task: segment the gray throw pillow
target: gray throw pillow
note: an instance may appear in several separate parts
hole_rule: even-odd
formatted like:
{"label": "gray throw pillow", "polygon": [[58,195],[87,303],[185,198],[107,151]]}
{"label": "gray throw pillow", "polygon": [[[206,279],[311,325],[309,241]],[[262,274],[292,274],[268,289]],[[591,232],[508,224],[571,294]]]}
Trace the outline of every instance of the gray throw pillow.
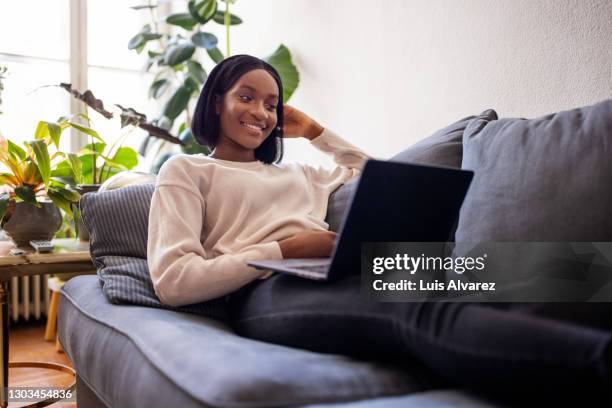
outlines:
{"label": "gray throw pillow", "polygon": [[90,233],[90,251],[103,291],[111,303],[120,304],[133,304],[188,312],[220,319],[227,319],[227,313],[225,297],[206,302],[178,307],[170,307],[161,303],[155,294],[146,259],[147,255],[147,244],[149,212],[152,195],[155,187],[153,183],[125,187],[120,189],[86,194],[81,198],[82,219]]}
{"label": "gray throw pillow", "polygon": [[[463,134],[470,121],[477,119],[492,121],[498,118],[497,113],[492,109],[488,109],[478,115],[465,117],[437,131],[428,137],[409,147],[391,158],[391,161],[453,167],[460,168],[462,159],[462,146]],[[357,178],[337,189],[330,197],[326,220],[331,231],[338,231],[343,216],[353,191],[357,184]]]}
{"label": "gray throw pillow", "polygon": [[560,112],[533,119],[502,119],[497,121],[481,118],[471,121],[464,134],[462,168],[475,171],[475,176],[461,211],[455,240],[467,242],[504,241],[612,241],[612,99],[591,106]]}

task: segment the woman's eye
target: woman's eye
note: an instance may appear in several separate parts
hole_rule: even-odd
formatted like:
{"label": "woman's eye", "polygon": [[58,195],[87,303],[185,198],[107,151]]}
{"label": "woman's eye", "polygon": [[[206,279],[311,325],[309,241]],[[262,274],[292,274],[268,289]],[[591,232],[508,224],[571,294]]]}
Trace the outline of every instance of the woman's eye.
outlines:
{"label": "woman's eye", "polygon": [[239,98],[243,101],[248,102],[252,100],[252,98],[248,95],[239,95]]}
{"label": "woman's eye", "polygon": [[266,109],[268,109],[270,111],[276,111],[276,109],[277,107],[273,105],[266,105]]}

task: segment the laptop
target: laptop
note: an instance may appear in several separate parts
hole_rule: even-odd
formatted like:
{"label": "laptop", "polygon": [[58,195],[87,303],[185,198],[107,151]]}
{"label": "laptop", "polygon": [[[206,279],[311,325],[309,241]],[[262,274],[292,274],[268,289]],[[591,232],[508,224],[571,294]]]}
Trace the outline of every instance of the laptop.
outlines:
{"label": "laptop", "polygon": [[334,280],[343,277],[360,273],[361,249],[361,242],[446,242],[452,239],[451,234],[458,218],[459,212],[473,176],[473,172],[452,168],[387,161],[367,160],[356,187],[353,191],[348,208],[344,215],[331,258],[315,258],[249,261],[247,265],[260,269],[322,281]]}

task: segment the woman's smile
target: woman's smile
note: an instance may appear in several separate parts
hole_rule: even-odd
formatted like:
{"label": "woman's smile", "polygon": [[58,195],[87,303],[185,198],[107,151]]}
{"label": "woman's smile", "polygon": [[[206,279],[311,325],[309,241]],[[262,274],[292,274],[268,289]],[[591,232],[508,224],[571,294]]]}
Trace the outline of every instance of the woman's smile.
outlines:
{"label": "woman's smile", "polygon": [[253,134],[259,136],[263,135],[263,131],[267,129],[267,125],[263,124],[264,123],[250,122],[240,121],[240,124]]}

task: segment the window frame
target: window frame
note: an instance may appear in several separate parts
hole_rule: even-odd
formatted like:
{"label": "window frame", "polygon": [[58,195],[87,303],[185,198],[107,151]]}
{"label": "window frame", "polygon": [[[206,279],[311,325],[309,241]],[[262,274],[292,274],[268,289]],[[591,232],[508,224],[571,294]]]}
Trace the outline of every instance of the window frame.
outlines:
{"label": "window frame", "polygon": [[[69,0],[69,55],[68,60],[61,58],[53,58],[24,54],[18,54],[0,51],[0,55],[4,57],[8,60],[21,61],[50,61],[68,63],[69,67],[69,76],[72,88],[81,91],[88,89],[88,71],[90,67],[119,70],[123,71],[136,72],[136,70],[108,66],[92,65],[88,64],[88,0]],[[69,141],[68,146],[72,152],[77,152],[85,146],[88,142],[85,138],[77,136],[76,129],[70,129],[70,133],[67,135]],[[73,115],[80,114],[88,114],[88,108],[83,102],[74,98],[70,98],[69,112]],[[159,9],[165,12],[170,11],[170,2],[158,5]]]}

